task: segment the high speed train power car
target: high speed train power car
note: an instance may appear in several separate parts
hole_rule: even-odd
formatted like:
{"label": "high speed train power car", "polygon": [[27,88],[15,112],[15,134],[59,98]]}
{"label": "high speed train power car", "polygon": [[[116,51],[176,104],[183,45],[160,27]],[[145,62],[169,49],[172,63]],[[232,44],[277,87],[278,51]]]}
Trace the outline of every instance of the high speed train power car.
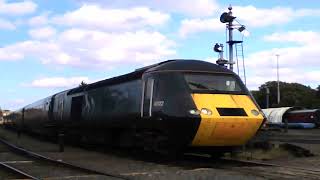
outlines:
{"label": "high speed train power car", "polygon": [[142,68],[127,74],[61,92],[26,106],[7,117],[6,123],[18,129],[48,136],[55,136],[62,132],[68,137],[83,141],[103,143],[109,145],[132,147],[140,147],[157,151],[164,151],[191,149],[202,149],[210,152],[219,149],[228,149],[243,145],[254,136],[264,121],[264,116],[250,93],[237,75],[228,69],[208,62],[196,60],[171,60]]}

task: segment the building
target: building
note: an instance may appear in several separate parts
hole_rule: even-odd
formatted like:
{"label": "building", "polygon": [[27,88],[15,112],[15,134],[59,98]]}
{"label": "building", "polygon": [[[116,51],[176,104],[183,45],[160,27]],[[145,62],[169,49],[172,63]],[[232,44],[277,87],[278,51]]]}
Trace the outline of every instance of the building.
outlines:
{"label": "building", "polygon": [[300,107],[283,107],[279,108],[274,108],[262,109],[267,119],[266,125],[270,126],[296,128],[310,128],[319,127],[320,123],[320,110],[318,109],[304,109]]}

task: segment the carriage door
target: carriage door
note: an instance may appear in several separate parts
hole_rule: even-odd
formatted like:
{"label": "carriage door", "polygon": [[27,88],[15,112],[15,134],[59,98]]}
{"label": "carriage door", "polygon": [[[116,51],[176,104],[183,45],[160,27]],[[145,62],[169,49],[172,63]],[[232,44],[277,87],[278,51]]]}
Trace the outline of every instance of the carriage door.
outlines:
{"label": "carriage door", "polygon": [[144,83],[143,89],[144,97],[143,95],[142,112],[142,117],[151,117],[152,113],[152,105],[153,99],[154,83],[154,79],[150,78],[148,78]]}
{"label": "carriage door", "polygon": [[82,108],[83,100],[83,96],[79,96],[75,97],[72,97],[71,113],[71,120],[74,121],[81,120],[82,114]]}

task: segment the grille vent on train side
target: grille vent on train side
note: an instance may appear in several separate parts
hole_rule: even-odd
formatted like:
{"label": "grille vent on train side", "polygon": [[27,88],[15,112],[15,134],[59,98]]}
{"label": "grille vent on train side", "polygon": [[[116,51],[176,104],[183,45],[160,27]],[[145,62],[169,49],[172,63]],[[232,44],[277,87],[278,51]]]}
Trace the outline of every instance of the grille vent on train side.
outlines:
{"label": "grille vent on train side", "polygon": [[220,116],[247,116],[247,115],[243,108],[217,108],[218,112],[219,112]]}

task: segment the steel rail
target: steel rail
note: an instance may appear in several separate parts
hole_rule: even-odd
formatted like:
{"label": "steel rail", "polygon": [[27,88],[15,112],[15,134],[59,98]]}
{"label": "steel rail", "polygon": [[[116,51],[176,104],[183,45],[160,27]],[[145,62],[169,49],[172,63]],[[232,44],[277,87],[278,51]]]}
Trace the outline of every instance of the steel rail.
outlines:
{"label": "steel rail", "polygon": [[[248,160],[242,160],[230,158],[221,158],[219,159],[216,160],[220,162],[239,163],[246,164],[248,165],[259,166],[280,167],[281,168],[293,169],[297,170],[308,171],[313,172],[320,173],[320,169],[310,169],[296,166],[284,165],[273,163],[263,162]],[[210,157],[194,154],[189,154],[186,156],[196,156],[200,158],[208,158]],[[208,163],[210,163],[209,161]]]}
{"label": "steel rail", "polygon": [[2,139],[0,139],[0,143],[1,143],[9,147],[9,148],[17,153],[25,155],[38,159],[52,163],[58,164],[63,166],[75,169],[92,174],[102,175],[126,180],[130,178],[124,176],[111,173],[108,173],[82,167],[78,165],[72,164],[64,161],[52,159],[52,158],[44,156],[40,154],[24,149],[8,142]]}
{"label": "steel rail", "polygon": [[292,169],[308,171],[315,172],[319,172],[320,174],[320,170],[315,169],[301,168],[303,167],[293,166],[284,165],[272,163],[261,162],[255,161],[242,160],[234,159],[229,159],[223,158],[225,159],[221,159],[225,161],[235,162],[244,163],[260,166],[269,166],[285,168]]}
{"label": "steel rail", "polygon": [[17,173],[25,178],[29,178],[35,180],[40,180],[40,179],[29,174],[25,172],[14,167],[2,162],[0,162],[0,166],[1,166],[15,173]]}

